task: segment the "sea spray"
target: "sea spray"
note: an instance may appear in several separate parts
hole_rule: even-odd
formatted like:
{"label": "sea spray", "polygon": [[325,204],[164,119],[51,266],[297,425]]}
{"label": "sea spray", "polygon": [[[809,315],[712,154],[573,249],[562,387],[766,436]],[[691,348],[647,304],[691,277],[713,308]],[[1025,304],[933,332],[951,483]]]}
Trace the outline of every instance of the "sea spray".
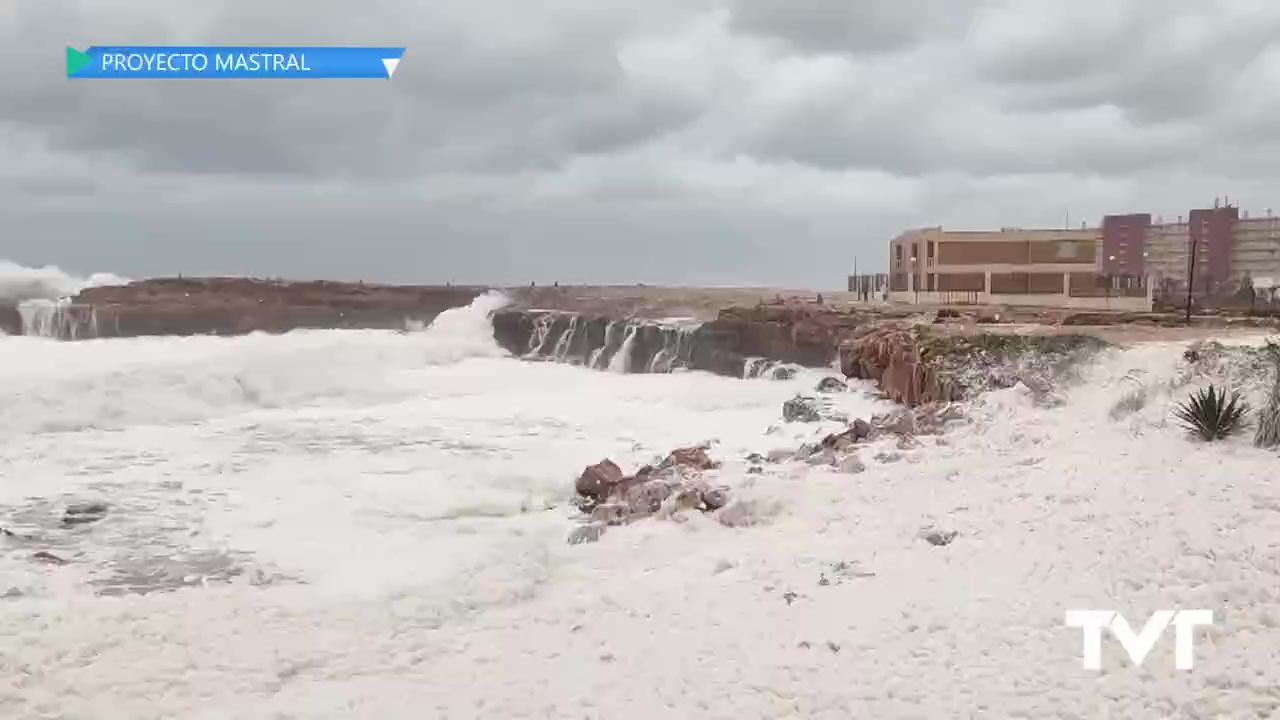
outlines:
{"label": "sea spray", "polygon": [[67,273],[55,266],[46,266],[38,268],[23,266],[7,260],[0,260],[0,301],[18,302],[26,300],[59,300],[73,295],[86,288],[127,284],[127,279],[108,273],[96,273],[86,277],[80,277]]}

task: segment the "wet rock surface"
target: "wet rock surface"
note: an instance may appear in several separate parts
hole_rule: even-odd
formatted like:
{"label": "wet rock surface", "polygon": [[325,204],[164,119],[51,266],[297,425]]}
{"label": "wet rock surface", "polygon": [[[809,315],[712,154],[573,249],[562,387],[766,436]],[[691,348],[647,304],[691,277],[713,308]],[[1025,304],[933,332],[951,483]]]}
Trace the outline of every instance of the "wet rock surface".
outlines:
{"label": "wet rock surface", "polygon": [[934,403],[947,403],[971,398],[985,391],[1012,387],[1020,382],[1047,400],[1057,383],[1068,375],[1074,367],[1109,345],[1105,342],[1089,335],[1021,335],[999,334],[958,335],[930,332],[927,326],[897,324],[873,327],[843,342],[840,352],[841,370],[848,378],[875,380],[888,399],[913,407]]}
{"label": "wet rock surface", "polygon": [[958,537],[959,533],[953,530],[946,530],[930,527],[922,530],[920,536],[923,540],[936,547],[940,547],[949,545]]}
{"label": "wet rock surface", "polygon": [[707,484],[703,474],[719,467],[719,463],[711,458],[706,446],[694,446],[676,449],[657,462],[639,468],[632,475],[626,475],[616,463],[607,459],[584,469],[575,485],[575,503],[583,515],[583,524],[573,530],[568,538],[570,545],[595,542],[602,538],[608,528],[631,523],[649,517],[679,520],[682,512],[693,511],[712,513],[724,509],[731,501],[728,488]]}
{"label": "wet rock surface", "polygon": [[63,513],[62,522],[64,526],[72,526],[93,523],[104,519],[108,512],[108,504],[99,502],[90,502],[86,503],[77,503],[69,505]]}
{"label": "wet rock surface", "polygon": [[848,387],[844,381],[834,377],[825,377],[815,386],[815,391],[821,393],[838,393],[847,391]]}
{"label": "wet rock surface", "polygon": [[819,406],[815,398],[798,395],[784,402],[782,409],[783,419],[787,422],[797,422],[808,423],[821,421],[822,417]]}
{"label": "wet rock surface", "polygon": [[[32,498],[22,504],[0,507],[0,552],[36,565],[47,566],[47,572],[58,572],[62,566],[73,565],[95,594],[106,596],[139,595],[220,584],[243,578],[253,585],[268,585],[289,579],[273,572],[255,567],[251,556],[215,547],[193,545],[190,527],[170,516],[153,518],[135,508],[117,507],[105,502],[70,498],[61,500]],[[0,597],[26,597],[30,588],[8,587],[0,576]]]}
{"label": "wet rock surface", "polygon": [[713,320],[675,325],[657,320],[613,315],[592,315],[514,307],[494,313],[495,340],[510,353],[530,359],[548,359],[602,369],[608,368],[630,372],[666,372],[680,367],[736,377],[766,377],[780,381],[792,378],[800,367],[825,367],[835,358],[840,339],[871,318],[866,314],[802,304],[762,305],[752,308],[733,307],[722,309]]}

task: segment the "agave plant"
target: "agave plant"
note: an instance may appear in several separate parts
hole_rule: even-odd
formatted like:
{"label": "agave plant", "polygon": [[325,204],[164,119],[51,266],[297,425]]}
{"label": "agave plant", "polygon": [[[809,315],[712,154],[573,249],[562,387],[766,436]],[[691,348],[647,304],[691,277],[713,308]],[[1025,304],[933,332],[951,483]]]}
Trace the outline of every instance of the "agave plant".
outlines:
{"label": "agave plant", "polygon": [[1258,412],[1258,424],[1255,436],[1254,443],[1257,447],[1272,448],[1280,446],[1280,344],[1268,340],[1265,348],[1267,356],[1273,366],[1272,387],[1269,394],[1267,406]]}
{"label": "agave plant", "polygon": [[1212,385],[1194,394],[1178,407],[1174,414],[1187,430],[1207,441],[1214,441],[1226,438],[1242,428],[1245,423],[1245,416],[1249,408],[1238,392],[1234,391],[1228,396],[1226,390],[1216,388]]}

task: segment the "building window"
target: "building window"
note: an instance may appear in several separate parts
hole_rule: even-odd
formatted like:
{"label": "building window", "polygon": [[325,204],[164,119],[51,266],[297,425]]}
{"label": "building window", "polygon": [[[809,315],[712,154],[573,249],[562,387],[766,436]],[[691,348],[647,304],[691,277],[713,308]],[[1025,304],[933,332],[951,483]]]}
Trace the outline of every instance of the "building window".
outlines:
{"label": "building window", "polygon": [[1076,247],[1075,242],[1067,241],[1057,243],[1056,254],[1058,259],[1071,259],[1076,257]]}
{"label": "building window", "polygon": [[927,253],[928,253],[927,257],[931,260],[935,257],[935,244],[932,240],[928,242]]}
{"label": "building window", "polygon": [[913,242],[912,247],[912,252],[911,256],[913,260],[919,257],[918,248],[918,243]]}
{"label": "building window", "polygon": [[899,244],[900,245],[895,245],[895,265],[901,266],[903,258],[903,246]]}

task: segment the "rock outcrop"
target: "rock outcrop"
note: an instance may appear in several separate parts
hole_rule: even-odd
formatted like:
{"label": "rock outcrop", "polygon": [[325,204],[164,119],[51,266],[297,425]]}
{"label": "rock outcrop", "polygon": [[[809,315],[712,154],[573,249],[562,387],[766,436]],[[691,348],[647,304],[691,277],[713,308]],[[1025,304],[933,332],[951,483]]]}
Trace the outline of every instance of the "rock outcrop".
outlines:
{"label": "rock outcrop", "polygon": [[842,311],[815,305],[790,304],[786,305],[762,305],[750,308],[729,308],[721,311],[716,319],[702,325],[698,331],[694,362],[696,368],[728,375],[741,375],[745,364],[750,358],[762,358],[809,367],[827,366],[835,357],[840,341],[872,321],[874,316],[860,312]]}
{"label": "rock outcrop", "polygon": [[[518,357],[556,361],[625,372],[668,372],[679,369],[703,370],[723,375],[784,378],[798,366],[825,367],[838,355],[846,377],[875,379],[891,399],[910,406],[958,399],[981,387],[1000,387],[1028,374],[1018,358],[1029,350],[1026,342],[992,332],[966,340],[947,334],[945,324],[909,326],[887,320],[893,312],[845,309],[814,303],[796,302],[720,308],[712,319],[673,321],[617,316],[643,307],[638,289],[617,301],[625,303],[610,314],[584,315],[565,309],[533,310],[528,303],[558,298],[561,305],[607,310],[607,305],[565,288],[510,290],[514,304],[492,316],[496,342]],[[392,286],[322,281],[301,282],[227,278],[168,278],[84,290],[77,297],[38,308],[0,305],[0,330],[10,335],[27,331],[67,339],[147,335],[242,334],[256,331],[281,332],[299,328],[402,328],[411,323],[427,324],[444,310],[467,305],[489,287]],[[839,382],[832,378],[817,389],[820,393],[840,392]],[[713,308],[705,297],[697,317],[705,319]],[[982,367],[992,378],[972,378],[973,366]],[[1042,345],[1063,344],[1062,337],[1034,340]]]}
{"label": "rock outcrop", "polygon": [[874,380],[889,399],[913,407],[934,403],[947,403],[970,398],[983,391],[1011,387],[1020,382],[1041,394],[1048,393],[1061,375],[1073,365],[1108,345],[1103,340],[1087,335],[1020,335],[1000,333],[952,334],[931,331],[927,326],[894,324],[873,327],[842,343],[840,350],[840,367],[847,377]]}
{"label": "rock outcrop", "polygon": [[773,362],[820,368],[834,361],[840,340],[871,320],[872,316],[809,305],[794,304],[723,309],[715,319],[700,324],[640,319],[622,319],[543,310],[504,309],[493,315],[495,338],[504,349],[524,358],[553,360],[601,369],[611,368],[634,372],[666,372],[676,368],[686,368],[742,378],[750,361],[763,358]]}
{"label": "rock outcrop", "polygon": [[940,393],[936,388],[930,388],[933,381],[923,360],[911,329],[900,324],[873,328],[846,342],[840,349],[841,371],[849,378],[874,380],[890,400],[911,406],[933,401],[947,401],[952,398],[939,397]]}
{"label": "rock outcrop", "polygon": [[16,303],[0,303],[0,335],[20,335],[23,331],[23,325],[22,318]]}
{"label": "rock outcrop", "polygon": [[[403,328],[407,320],[428,323],[444,310],[467,305],[487,289],[478,287],[394,286],[322,281],[308,282],[277,281],[242,278],[165,278],[142,281],[127,285],[89,288],[70,300],[66,306],[93,313],[95,334],[102,337],[211,334],[236,335],[257,331],[280,332],[302,328]],[[10,313],[0,309],[0,325]]]}
{"label": "rock outcrop", "polygon": [[728,489],[707,484],[702,474],[720,465],[708,455],[706,446],[677,448],[657,464],[641,466],[633,475],[625,475],[617,464],[608,459],[586,467],[575,483],[575,502],[584,515],[584,523],[571,533],[568,540],[571,545],[598,541],[609,527],[627,524],[651,516],[678,519],[680,512],[690,510],[713,512],[724,508],[729,502]]}

